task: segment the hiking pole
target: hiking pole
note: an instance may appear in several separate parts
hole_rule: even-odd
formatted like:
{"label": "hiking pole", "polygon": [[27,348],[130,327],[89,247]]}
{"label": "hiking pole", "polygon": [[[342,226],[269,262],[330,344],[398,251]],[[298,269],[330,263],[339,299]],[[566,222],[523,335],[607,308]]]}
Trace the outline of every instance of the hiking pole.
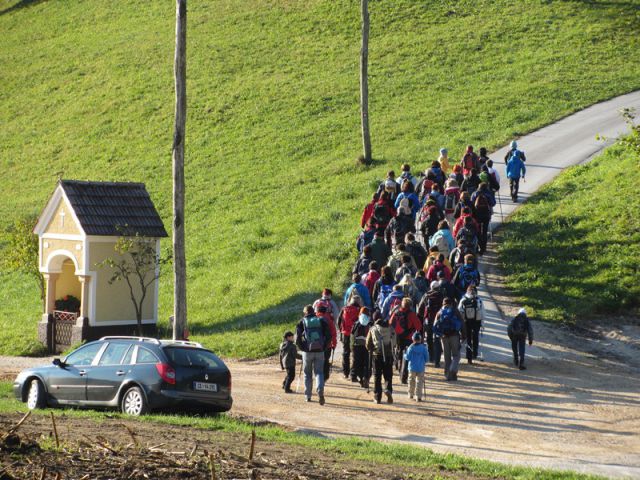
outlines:
{"label": "hiking pole", "polygon": [[298,377],[296,389],[296,393],[298,393],[300,385],[301,375],[302,377],[303,366],[303,362],[301,362],[300,367],[300,371]]}
{"label": "hiking pole", "polygon": [[369,351],[368,360],[367,379],[367,394],[371,393],[370,392],[371,369],[372,365],[372,353],[373,352]]}

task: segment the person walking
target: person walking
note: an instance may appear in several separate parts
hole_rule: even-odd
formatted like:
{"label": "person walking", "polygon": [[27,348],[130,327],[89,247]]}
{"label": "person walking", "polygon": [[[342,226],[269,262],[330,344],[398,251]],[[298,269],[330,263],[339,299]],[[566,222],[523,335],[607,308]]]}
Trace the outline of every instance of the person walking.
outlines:
{"label": "person walking", "polygon": [[515,367],[516,365],[521,370],[525,370],[525,347],[527,338],[528,336],[529,345],[531,346],[533,342],[533,331],[531,323],[524,308],[521,308],[516,316],[511,321],[508,326],[508,335],[511,341]]}
{"label": "person walking", "polygon": [[368,288],[361,283],[361,278],[359,274],[352,274],[352,283],[347,289],[344,294],[343,301],[343,305],[348,305],[351,298],[360,298],[359,303],[363,306],[370,308],[372,307],[371,299]]}
{"label": "person walking", "polygon": [[507,164],[509,160],[513,155],[516,151],[518,154],[524,163],[525,161],[526,163],[526,157],[524,151],[518,149],[518,146],[517,141],[513,140],[510,144],[510,148],[505,155],[504,159],[505,163],[506,164]]}
{"label": "person walking", "polygon": [[416,332],[421,332],[422,328],[421,323],[413,309],[413,303],[411,299],[407,298],[403,298],[399,308],[390,316],[390,325],[394,330],[396,338],[396,360],[399,367],[399,371],[401,375],[401,383],[406,385],[408,377],[408,371],[406,362],[403,356],[404,352],[412,343],[412,335]]}
{"label": "person walking", "polygon": [[465,324],[467,341],[466,354],[467,361],[470,365],[478,357],[479,345],[479,335],[484,317],[484,308],[483,303],[477,294],[476,287],[469,286],[465,294],[459,302],[458,309],[462,316]]}
{"label": "person walking", "polygon": [[286,393],[293,393],[291,386],[295,379],[296,367],[296,360],[301,357],[297,352],[296,346],[294,342],[294,334],[290,331],[288,331],[284,334],[282,343],[279,350],[279,359],[282,370],[286,370],[286,375],[282,387]]}
{"label": "person walking", "polygon": [[314,374],[316,381],[316,391],[318,395],[320,405],[325,405],[324,388],[324,371],[325,351],[330,348],[331,336],[329,328],[325,319],[316,316],[312,305],[306,305],[303,310],[304,317],[301,319],[296,328],[296,345],[301,352],[303,364],[306,402],[311,402],[313,381]]}
{"label": "person walking", "polygon": [[409,376],[409,383],[408,396],[410,400],[416,397],[417,402],[421,402],[424,388],[425,372],[426,364],[429,360],[429,356],[427,348],[422,341],[422,337],[419,332],[415,332],[412,337],[413,344],[405,351],[404,358],[408,366]]}
{"label": "person walking", "polygon": [[351,358],[351,333],[354,325],[358,318],[361,307],[358,302],[357,299],[353,298],[348,306],[344,307],[341,311],[338,318],[338,326],[340,330],[340,334],[343,347],[342,358],[343,375],[345,379],[350,377],[351,371],[350,356]]}
{"label": "person walking", "polygon": [[460,355],[461,340],[464,341],[464,323],[451,298],[448,297],[444,299],[442,309],[437,313],[434,325],[434,331],[436,335],[441,337],[444,353],[445,366],[444,367],[444,374],[447,381],[456,381],[458,374]]}
{"label": "person walking", "polygon": [[387,398],[387,403],[393,403],[393,388],[392,384],[393,372],[393,359],[391,333],[391,329],[388,322],[381,317],[376,319],[374,326],[369,331],[366,342],[367,349],[370,353],[372,362],[374,379],[374,401],[380,405],[383,392],[382,385],[382,379],[384,378],[385,384],[385,388],[384,392]]}
{"label": "person walking", "polygon": [[363,388],[368,388],[370,375],[369,368],[369,363],[368,352],[366,346],[366,340],[369,332],[371,320],[369,308],[363,307],[360,311],[358,319],[353,325],[351,333],[351,346],[353,353],[353,367],[351,371],[351,381],[360,383]]}
{"label": "person walking", "polygon": [[509,181],[511,197],[513,202],[517,202],[520,178],[525,179],[526,169],[524,162],[520,157],[520,151],[515,150],[509,160],[506,167],[506,175]]}
{"label": "person walking", "polygon": [[321,297],[312,304],[315,311],[320,305],[324,305],[331,313],[334,320],[335,321],[338,317],[340,313],[340,310],[335,302],[332,297],[333,293],[331,289],[327,288],[324,288],[321,293]]}

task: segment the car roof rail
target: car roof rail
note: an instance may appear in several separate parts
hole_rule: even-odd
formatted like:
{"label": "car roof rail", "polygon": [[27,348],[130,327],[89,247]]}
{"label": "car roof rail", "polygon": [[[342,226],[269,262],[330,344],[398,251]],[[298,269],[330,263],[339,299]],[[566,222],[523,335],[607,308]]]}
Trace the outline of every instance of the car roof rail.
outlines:
{"label": "car roof rail", "polygon": [[174,340],[168,339],[170,340],[161,340],[160,343],[164,345],[177,345],[190,346],[198,348],[203,348],[202,344],[201,344],[197,342],[184,340]]}
{"label": "car roof rail", "polygon": [[134,340],[142,342],[150,342],[159,345],[160,341],[158,339],[149,337],[129,336],[105,336],[99,339],[102,340]]}

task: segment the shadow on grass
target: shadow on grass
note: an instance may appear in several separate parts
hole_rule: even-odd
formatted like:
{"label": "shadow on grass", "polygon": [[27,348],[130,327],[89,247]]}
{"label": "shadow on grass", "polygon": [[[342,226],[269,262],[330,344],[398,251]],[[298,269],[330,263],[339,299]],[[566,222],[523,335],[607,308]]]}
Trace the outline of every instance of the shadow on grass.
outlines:
{"label": "shadow on grass", "polygon": [[14,12],[22,9],[27,7],[34,6],[40,3],[43,3],[44,0],[20,0],[12,6],[0,11],[0,16]]}

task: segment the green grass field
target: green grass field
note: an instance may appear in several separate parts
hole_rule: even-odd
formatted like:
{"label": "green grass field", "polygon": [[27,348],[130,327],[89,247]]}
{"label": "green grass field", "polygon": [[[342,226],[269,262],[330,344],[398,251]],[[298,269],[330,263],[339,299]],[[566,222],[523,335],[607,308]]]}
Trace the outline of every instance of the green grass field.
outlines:
{"label": "green grass field", "polygon": [[571,168],[530,198],[507,223],[499,249],[500,258],[507,275],[507,286],[532,310],[535,317],[550,321],[573,323],[596,317],[628,315],[637,315],[640,307],[640,294],[638,262],[640,255],[640,200],[635,183],[628,176],[639,171],[640,157],[621,145],[616,145],[589,164]]}
{"label": "green grass field", "polygon": [[[258,440],[274,442],[320,450],[338,457],[365,461],[381,465],[399,465],[405,467],[416,467],[416,472],[426,476],[429,472],[424,470],[433,470],[433,476],[428,478],[448,478],[462,474],[466,478],[493,478],[527,480],[596,480],[603,477],[580,474],[572,472],[513,466],[451,454],[441,454],[425,448],[403,444],[379,442],[351,437],[330,439],[308,434],[291,432],[274,425],[253,425],[247,421],[234,418],[226,415],[200,416],[156,413],[137,418],[141,422],[150,422],[191,427],[213,431],[244,433],[249,434],[255,428]],[[112,411],[67,409],[53,409],[56,415],[62,414],[96,423],[111,422],[117,423],[122,419],[135,419]],[[25,404],[17,401],[13,395],[12,382],[0,381],[0,415],[27,411]],[[47,410],[35,410],[36,414],[48,414]]]}
{"label": "green grass field", "polygon": [[[354,162],[360,151],[358,101],[359,7],[348,0],[223,0],[190,3],[188,35],[187,212],[188,311],[192,337],[230,357],[260,357],[274,352],[283,331],[291,326],[303,307],[326,285],[340,292],[355,255],[353,245],[358,217],[377,179],[406,160],[417,170],[426,168],[444,145],[456,159],[467,142],[492,148],[586,106],[640,87],[640,64],[634,61],[640,46],[640,1],[416,1],[371,2],[370,79],[370,109],[374,164],[365,169]],[[174,6],[171,2],[35,1],[0,0],[0,126],[0,158],[3,174],[0,208],[0,230],[20,215],[40,211],[53,189],[58,171],[66,178],[145,182],[166,224],[170,227],[173,90]],[[40,310],[36,286],[20,275],[4,272],[0,277],[0,354],[24,354],[38,351],[35,339]],[[172,309],[171,274],[161,284],[160,316],[165,322]]]}

